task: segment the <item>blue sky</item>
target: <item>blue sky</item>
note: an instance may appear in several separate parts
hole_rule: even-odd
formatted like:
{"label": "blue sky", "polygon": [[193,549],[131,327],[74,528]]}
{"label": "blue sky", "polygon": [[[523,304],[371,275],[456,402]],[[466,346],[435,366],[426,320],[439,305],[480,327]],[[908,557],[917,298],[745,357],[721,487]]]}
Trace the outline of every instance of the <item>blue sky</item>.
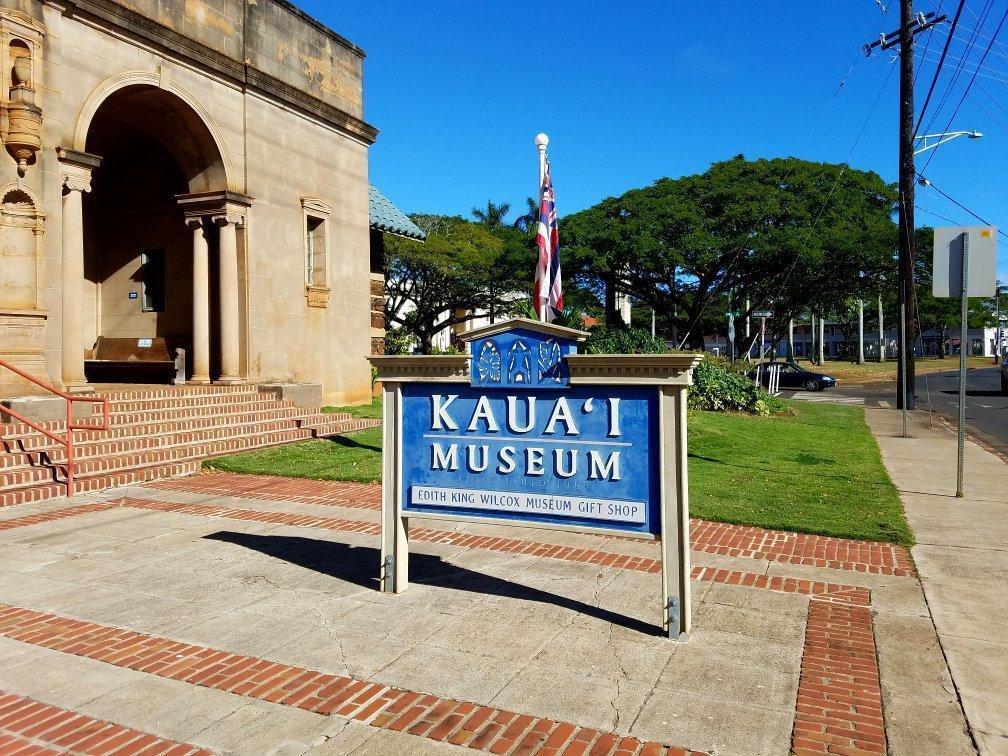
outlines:
{"label": "blue sky", "polygon": [[[889,52],[867,58],[858,51],[865,42],[895,28],[896,1],[885,15],[874,0],[848,0],[832,3],[537,3],[375,2],[351,6],[313,0],[302,7],[365,49],[365,119],[382,130],[370,154],[371,180],[403,210],[466,214],[475,205],[507,200],[517,211],[536,190],[537,161],[533,138],[538,131],[548,132],[559,213],[563,215],[659,178],[701,172],[712,162],[742,153],[751,158],[794,155],[806,159],[852,163],[895,181],[898,71]],[[1008,230],[1008,22],[949,129],[977,129],[985,135],[979,140],[958,139],[938,149],[924,173],[933,183],[990,222]],[[970,224],[976,221],[931,188],[918,188],[918,225]],[[983,36],[972,50],[966,46],[984,4],[970,0],[944,66],[951,74],[960,58],[977,61],[989,41]],[[940,32],[918,38],[918,109],[922,103],[947,34]],[[949,77],[943,73],[924,124],[937,112],[931,131],[943,131],[962,94],[959,88],[938,108]],[[1003,7],[998,3],[983,28],[989,36],[997,26]],[[999,254],[1001,279],[1008,279],[1008,253]],[[957,81],[967,84],[975,67],[966,65]],[[921,12],[941,7],[936,0],[917,4]],[[943,0],[950,17],[957,3]],[[928,153],[917,159],[921,171]]]}

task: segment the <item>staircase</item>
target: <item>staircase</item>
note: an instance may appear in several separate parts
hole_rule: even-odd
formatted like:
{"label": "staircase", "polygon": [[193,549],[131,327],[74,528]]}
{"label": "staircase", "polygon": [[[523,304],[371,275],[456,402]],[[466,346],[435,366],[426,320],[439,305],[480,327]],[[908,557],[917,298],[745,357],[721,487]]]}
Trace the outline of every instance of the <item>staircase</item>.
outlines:
{"label": "staircase", "polygon": [[[74,434],[74,494],[197,472],[203,459],[374,427],[381,421],[295,407],[292,401],[279,401],[251,386],[161,386],[105,393],[109,401],[109,430],[77,430]],[[0,507],[52,498],[66,494],[66,448],[25,423],[0,423]],[[40,423],[41,427],[59,436],[65,433],[66,421]],[[87,425],[89,420],[77,420],[78,425]]]}

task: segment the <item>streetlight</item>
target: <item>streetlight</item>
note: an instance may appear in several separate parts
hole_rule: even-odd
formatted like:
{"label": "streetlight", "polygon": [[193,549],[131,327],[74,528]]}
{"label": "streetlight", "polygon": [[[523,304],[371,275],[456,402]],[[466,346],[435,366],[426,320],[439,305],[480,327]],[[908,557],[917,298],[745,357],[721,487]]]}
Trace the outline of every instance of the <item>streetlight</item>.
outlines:
{"label": "streetlight", "polygon": [[976,139],[981,138],[983,134],[975,130],[970,131],[955,131],[924,135],[915,137],[915,141],[920,141],[923,145],[918,149],[912,154],[917,155],[961,136],[966,136],[971,139]]}

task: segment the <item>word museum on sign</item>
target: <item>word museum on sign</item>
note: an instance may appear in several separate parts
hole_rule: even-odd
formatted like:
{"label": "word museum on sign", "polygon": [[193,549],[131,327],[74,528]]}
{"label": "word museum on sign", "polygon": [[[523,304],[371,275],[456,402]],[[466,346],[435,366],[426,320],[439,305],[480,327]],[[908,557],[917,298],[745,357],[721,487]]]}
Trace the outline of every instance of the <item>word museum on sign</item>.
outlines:
{"label": "word museum on sign", "polygon": [[644,530],[650,522],[655,483],[651,455],[656,452],[655,393],[642,388],[571,387],[561,392],[547,390],[487,391],[478,387],[403,386],[403,452],[404,506],[411,511],[470,510],[477,513],[520,519],[528,516]]}

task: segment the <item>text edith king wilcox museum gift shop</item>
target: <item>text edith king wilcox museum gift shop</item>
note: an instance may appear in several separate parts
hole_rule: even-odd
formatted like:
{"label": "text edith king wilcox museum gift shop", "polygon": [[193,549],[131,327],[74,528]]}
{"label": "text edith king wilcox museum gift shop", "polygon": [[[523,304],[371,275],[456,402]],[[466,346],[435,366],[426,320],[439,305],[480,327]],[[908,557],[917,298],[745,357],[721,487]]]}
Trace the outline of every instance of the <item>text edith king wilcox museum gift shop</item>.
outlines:
{"label": "text edith king wilcox museum gift shop", "polygon": [[686,409],[687,392],[699,355],[578,355],[577,344],[588,336],[586,332],[525,319],[516,319],[463,333],[471,355],[372,357],[383,391],[382,587],[384,591],[401,592],[408,586],[409,519],[421,518],[494,523],[661,540],[663,627],[673,639],[687,640],[690,624]]}

